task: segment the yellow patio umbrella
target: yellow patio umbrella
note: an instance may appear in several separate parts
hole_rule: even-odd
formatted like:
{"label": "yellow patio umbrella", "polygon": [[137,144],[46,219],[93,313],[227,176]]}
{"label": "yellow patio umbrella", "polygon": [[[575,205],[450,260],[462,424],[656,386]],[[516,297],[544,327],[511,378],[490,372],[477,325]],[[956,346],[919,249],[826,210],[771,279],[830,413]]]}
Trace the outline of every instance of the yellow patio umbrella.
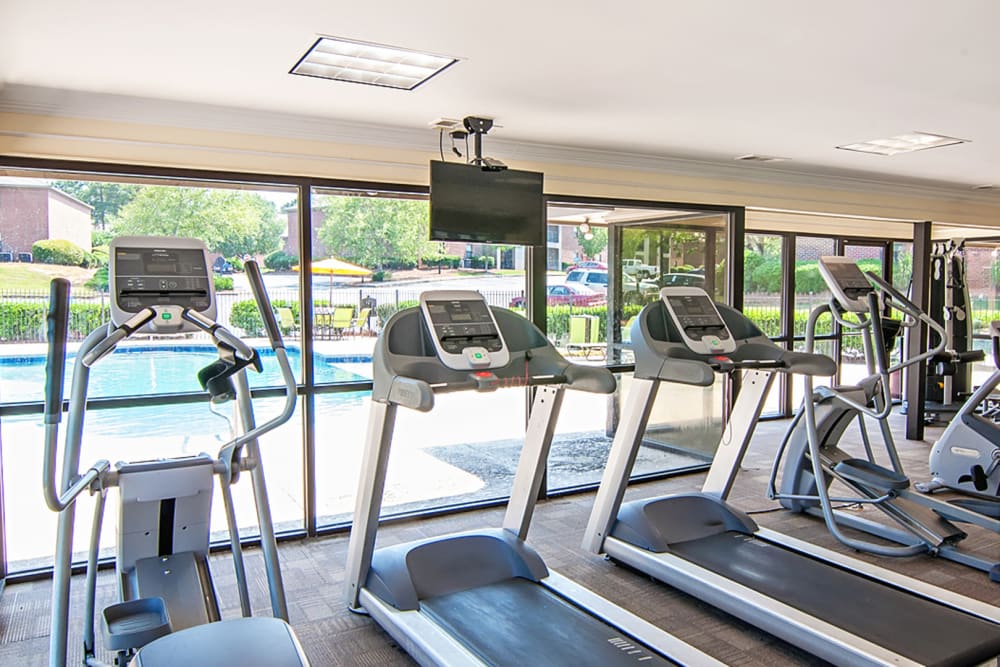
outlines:
{"label": "yellow patio umbrella", "polygon": [[[370,276],[372,271],[363,267],[338,259],[334,257],[316,261],[311,264],[311,274],[329,275],[329,284],[328,301],[332,306],[332,289],[334,276],[346,276],[361,277]],[[292,267],[294,271],[299,271],[300,267],[297,265]]]}

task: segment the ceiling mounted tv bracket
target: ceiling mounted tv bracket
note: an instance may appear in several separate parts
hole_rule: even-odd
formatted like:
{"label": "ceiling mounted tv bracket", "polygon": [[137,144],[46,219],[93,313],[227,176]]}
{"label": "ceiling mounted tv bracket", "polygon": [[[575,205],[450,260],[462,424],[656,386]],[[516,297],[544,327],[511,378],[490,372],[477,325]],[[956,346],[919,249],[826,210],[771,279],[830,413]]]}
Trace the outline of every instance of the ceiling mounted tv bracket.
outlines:
{"label": "ceiling mounted tv bracket", "polygon": [[471,164],[478,165],[485,171],[501,171],[507,169],[507,166],[499,160],[492,158],[483,156],[482,142],[484,137],[494,125],[493,119],[481,117],[468,116],[463,119],[463,125],[468,132],[474,136],[474,151],[475,157],[470,160]]}

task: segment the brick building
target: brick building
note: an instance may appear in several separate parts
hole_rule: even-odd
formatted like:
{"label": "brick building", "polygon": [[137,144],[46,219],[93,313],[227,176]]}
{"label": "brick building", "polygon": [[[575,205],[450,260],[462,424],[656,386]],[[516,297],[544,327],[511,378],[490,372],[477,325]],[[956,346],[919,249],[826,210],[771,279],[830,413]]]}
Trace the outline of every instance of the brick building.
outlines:
{"label": "brick building", "polygon": [[0,251],[13,253],[15,259],[19,253],[30,253],[35,242],[47,239],[59,239],[69,241],[87,251],[91,249],[91,215],[92,207],[52,187],[45,181],[31,183],[19,178],[16,183],[0,179]]}

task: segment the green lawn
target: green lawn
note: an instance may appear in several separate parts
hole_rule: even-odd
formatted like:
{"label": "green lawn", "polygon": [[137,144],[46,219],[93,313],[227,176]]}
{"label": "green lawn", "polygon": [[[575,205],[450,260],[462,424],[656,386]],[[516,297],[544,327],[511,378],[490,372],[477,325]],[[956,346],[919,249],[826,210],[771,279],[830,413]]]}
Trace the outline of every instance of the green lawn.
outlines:
{"label": "green lawn", "polygon": [[16,291],[18,292],[33,291],[47,292],[52,278],[61,277],[69,279],[74,288],[80,288],[94,274],[94,269],[86,269],[78,267],[40,264],[14,263],[0,263],[0,293]]}

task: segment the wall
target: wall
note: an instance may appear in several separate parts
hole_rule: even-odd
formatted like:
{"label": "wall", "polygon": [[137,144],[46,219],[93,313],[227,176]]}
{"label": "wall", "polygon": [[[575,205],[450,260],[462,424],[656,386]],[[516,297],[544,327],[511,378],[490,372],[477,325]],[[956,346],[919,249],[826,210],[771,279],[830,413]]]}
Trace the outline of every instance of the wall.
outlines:
{"label": "wall", "polygon": [[[184,126],[134,122],[135,115],[120,112],[117,120],[65,115],[67,111],[53,107],[48,114],[4,111],[0,109],[0,155],[280,174],[419,185],[428,182],[428,161],[437,155],[437,134],[424,130],[354,126],[323,119],[298,119],[238,110],[214,118],[209,111],[194,109],[184,118],[144,113],[144,118],[163,118]],[[639,200],[731,205],[901,220],[928,220],[975,226],[1000,227],[1000,197],[995,193],[979,192],[939,183],[881,181],[857,176],[808,174],[788,168],[745,164],[727,164],[508,142],[490,137],[489,152],[512,167],[544,171],[547,193]]]}
{"label": "wall", "polygon": [[40,187],[18,187],[0,186],[0,236],[4,250],[12,250],[15,254],[19,252],[31,252],[32,244],[37,241],[48,237],[48,189]]}
{"label": "wall", "polygon": [[90,207],[56,190],[49,189],[48,194],[48,238],[67,240],[85,250],[91,250],[91,229],[92,225]]}
{"label": "wall", "polygon": [[[299,251],[298,208],[291,208],[286,212],[287,232],[283,251],[288,254],[298,256]],[[324,258],[328,256],[325,247],[319,239],[318,232],[325,223],[325,214],[323,210],[314,207],[311,214],[313,259]]]}

